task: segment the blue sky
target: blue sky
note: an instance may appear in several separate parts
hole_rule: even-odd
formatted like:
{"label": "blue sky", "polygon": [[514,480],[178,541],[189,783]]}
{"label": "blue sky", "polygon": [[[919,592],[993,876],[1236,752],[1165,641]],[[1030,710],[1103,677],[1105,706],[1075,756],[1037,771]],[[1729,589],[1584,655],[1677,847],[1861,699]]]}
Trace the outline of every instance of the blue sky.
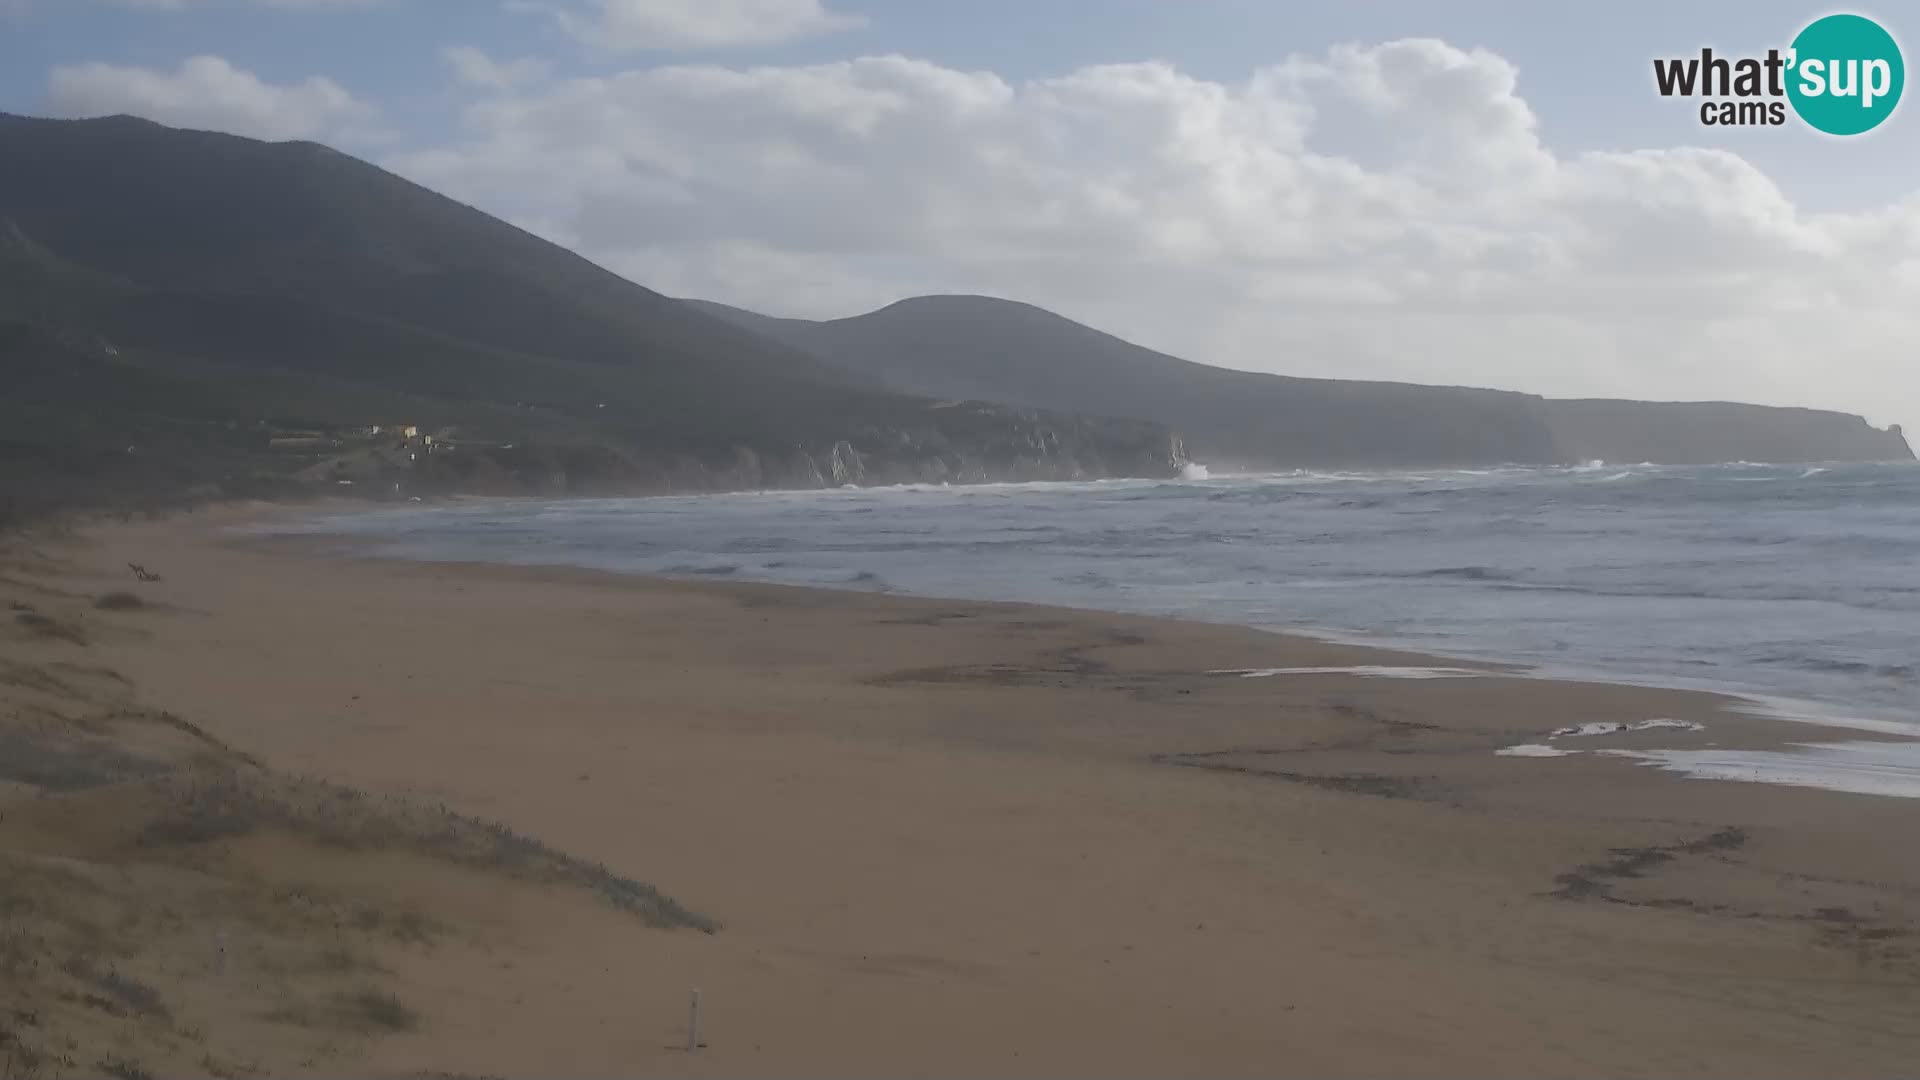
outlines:
{"label": "blue sky", "polygon": [[[1823,8],[1782,1],[1552,5],[1414,2],[1292,5],[1251,0],[979,0],[965,4],[876,0],[0,0],[0,110],[40,114],[140,113],[170,123],[327,141],[543,233],[649,285],[798,315],[839,315],[922,290],[1014,294],[1194,359],[1273,371],[1468,382],[1563,394],[1744,398],[1848,408],[1879,420],[1920,419],[1920,379],[1884,357],[1918,330],[1892,296],[1920,274],[1920,144],[1910,106],[1869,137],[1833,140],[1803,128],[1703,128],[1693,106],[1652,92],[1652,57],[1779,47]],[[490,86],[459,78],[443,52],[454,45],[537,65]],[[619,17],[647,27],[704,19],[701,41],[616,33]],[[1814,265],[1814,296],[1787,280]],[[1058,149],[1066,142],[1098,148],[1084,161]]]}

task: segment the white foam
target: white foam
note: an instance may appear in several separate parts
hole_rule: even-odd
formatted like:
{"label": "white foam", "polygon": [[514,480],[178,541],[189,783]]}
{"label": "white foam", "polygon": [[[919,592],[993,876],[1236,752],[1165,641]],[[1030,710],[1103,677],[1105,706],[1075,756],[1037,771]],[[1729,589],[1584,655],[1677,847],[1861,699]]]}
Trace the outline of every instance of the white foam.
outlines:
{"label": "white foam", "polygon": [[1495,756],[1546,758],[1571,756],[1580,752],[1567,750],[1545,744],[1519,744],[1495,750]]}
{"label": "white foam", "polygon": [[1238,676],[1246,678],[1258,678],[1293,675],[1343,674],[1369,678],[1428,679],[1496,677],[1503,675],[1499,671],[1445,667],[1424,667],[1373,665],[1350,665],[1352,666],[1288,667],[1255,669],[1227,669],[1210,671],[1209,674]]}
{"label": "white foam", "polygon": [[1655,729],[1673,729],[1689,731],[1703,731],[1705,726],[1696,722],[1661,718],[1643,721],[1629,722],[1590,722],[1571,727],[1556,729],[1550,734],[1549,738],[1599,736],[1634,732]]}
{"label": "white foam", "polygon": [[1187,480],[1207,480],[1211,478],[1207,465],[1190,461],[1181,466],[1181,478]]}
{"label": "white foam", "polygon": [[1728,711],[1766,719],[1916,738],[1920,738],[1920,724],[1909,721],[1835,714],[1819,704],[1787,698],[1746,694],[1742,699],[1724,706]]}
{"label": "white foam", "polygon": [[1893,797],[1920,798],[1920,742],[1858,742],[1798,744],[1790,751],[1720,750],[1602,750],[1598,753],[1635,759],[1643,764],[1697,778],[1820,788],[1826,790]]}

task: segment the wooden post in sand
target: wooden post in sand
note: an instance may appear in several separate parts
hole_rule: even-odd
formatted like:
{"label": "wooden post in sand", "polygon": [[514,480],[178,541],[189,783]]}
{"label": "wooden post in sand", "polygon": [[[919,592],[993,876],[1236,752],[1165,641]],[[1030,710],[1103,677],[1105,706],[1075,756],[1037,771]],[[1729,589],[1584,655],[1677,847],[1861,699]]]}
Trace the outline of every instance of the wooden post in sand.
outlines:
{"label": "wooden post in sand", "polygon": [[694,988],[691,992],[687,1049],[689,1053],[695,1052],[701,1044],[701,991]]}

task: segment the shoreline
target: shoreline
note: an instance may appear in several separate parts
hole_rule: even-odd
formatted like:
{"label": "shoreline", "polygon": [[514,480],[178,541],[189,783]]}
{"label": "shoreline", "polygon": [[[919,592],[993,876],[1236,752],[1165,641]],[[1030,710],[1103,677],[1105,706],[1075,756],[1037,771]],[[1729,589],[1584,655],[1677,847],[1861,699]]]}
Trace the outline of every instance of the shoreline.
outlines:
{"label": "shoreline", "polygon": [[[60,792],[0,787],[0,860],[88,868],[89,880],[149,882],[132,905],[188,872],[405,906],[437,929],[422,937],[306,929],[263,893],[261,923],[235,924],[248,949],[217,979],[204,944],[218,927],[180,900],[186,931],[141,937],[117,963],[172,1003],[170,1035],[50,998],[45,1024],[89,1024],[171,1071],[204,1072],[185,1028],[279,1075],[470,1073],[878,1075],[972,1073],[1271,1075],[1277,1061],[1313,1075],[1887,1075],[1920,1053],[1920,871],[1892,838],[1912,829],[1913,800],[1685,779],[1594,754],[1526,761],[1494,753],[1571,727],[1665,719],[1707,725],[1576,736],[1597,749],[1787,741],[1788,725],[1727,714],[1718,696],[1528,678],[1370,679],[1343,672],[1236,679],[1215,670],[1435,664],[1437,658],[1166,618],[733,582],[685,582],[590,571],[335,557],[217,536],[241,512],[94,528],[11,564],[0,586],[85,641],[8,638],[9,669],[89,686],[110,715],[153,708],[268,768],[363,792],[356,806],[419,806],[494,822],[582,864],[637,878],[719,925],[716,934],[650,928],[554,876],[508,875],[385,846],[319,847],[276,825],[156,869],[154,849],[79,840],[74,821],[121,836],[129,812],[117,785]],[[418,1014],[407,1027],[341,1026],[310,987],[350,978]],[[682,1046],[689,987],[705,993],[710,1047],[689,1058]],[[90,721],[80,707],[9,682],[0,700]],[[365,961],[349,973],[301,966],[345,947]],[[143,607],[108,611],[95,598],[136,591]],[[144,755],[157,735],[142,727],[115,745]],[[131,583],[125,563],[149,565],[163,581]]]}
{"label": "shoreline", "polygon": [[[1714,697],[1728,716],[1824,730],[1828,738],[1865,746],[1867,734],[1920,743],[1920,723],[1856,706],[1781,695],[1764,688],[1571,664],[1556,665],[1468,650],[1435,650],[1423,643],[1301,626],[1274,626],[1215,620],[1196,614],[1169,614],[1042,602],[1031,606],[1090,617],[1125,616],[1233,628],[1339,647],[1420,659],[1423,667],[1470,666],[1500,671],[1504,676],[1564,684],[1602,684]],[[621,570],[563,562],[494,561],[399,554],[379,550],[383,537],[361,533],[304,530],[236,533],[236,542],[280,545],[299,553],[480,568],[491,567],[580,572],[667,582],[752,585],[983,604],[1024,604],[1028,602],[927,593],[892,587],[862,588],[852,582],[795,584],[754,578]],[[1708,758],[1696,774],[1677,763],[1666,767],[1684,777],[1722,780],[1751,779],[1757,782],[1821,787],[1821,772],[1813,759],[1798,761],[1750,761],[1747,777],[1730,776],[1721,764]],[[1833,788],[1858,794],[1920,798],[1920,769],[1909,769],[1910,776],[1865,788]],[[543,502],[522,497],[452,496],[448,505]],[[1769,739],[1765,745],[1821,748],[1816,732],[1805,740]],[[339,516],[334,509],[315,513],[304,510],[262,515],[270,518]],[[1660,766],[1659,758],[1643,758],[1640,764]],[[700,493],[649,497],[699,498]],[[752,494],[784,495],[792,492],[769,491]],[[397,505],[386,512],[410,509]]]}

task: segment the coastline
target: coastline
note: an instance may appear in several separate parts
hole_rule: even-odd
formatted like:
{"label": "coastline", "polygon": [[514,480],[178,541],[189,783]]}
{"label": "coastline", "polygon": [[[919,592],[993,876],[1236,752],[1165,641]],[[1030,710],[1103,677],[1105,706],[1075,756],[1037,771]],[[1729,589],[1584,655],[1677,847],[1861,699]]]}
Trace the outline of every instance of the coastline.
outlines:
{"label": "coastline", "polygon": [[[1698,487],[1707,502],[1771,488],[1753,476],[1652,476],[1626,485],[1526,470],[1518,481],[1471,470],[1410,476],[1265,478],[1252,483],[1003,486],[993,491],[918,486],[896,494],[871,490],[628,500],[498,500],[338,515],[288,525],[366,537],[383,556],[586,567],[691,580],[733,579],[955,598],[1020,601],[1247,626],[1355,645],[1525,666],[1541,677],[1580,682],[1614,682],[1744,696],[1774,711],[1884,733],[1915,735],[1911,656],[1916,643],[1899,587],[1878,594],[1874,582],[1898,582],[1902,564],[1868,562],[1852,573],[1805,578],[1795,569],[1833,543],[1874,543],[1871,519],[1812,528],[1813,513],[1758,550],[1739,532],[1702,545],[1679,493]],[[1556,541],[1544,546],[1514,543],[1473,523],[1511,511],[1517,497]],[[1795,504],[1817,505],[1866,478],[1839,474],[1791,495]],[[1612,549],[1629,506],[1646,543]],[[1693,562],[1732,568],[1689,581],[1670,577]],[[1406,539],[1401,528],[1439,530],[1424,543]],[[1029,554],[1024,545],[1038,534],[1060,542]],[[1041,513],[1038,530],[1021,524],[1022,512]],[[1412,517],[1383,508],[1404,497]],[[1269,509],[1276,500],[1296,508],[1276,517]]]}
{"label": "coastline", "polygon": [[[1514,676],[1558,683],[1622,685],[1720,698],[1729,713],[1808,728],[1807,738],[1864,740],[1873,735],[1920,742],[1920,721],[1896,718],[1907,714],[1885,707],[1793,696],[1777,688],[1723,679],[1696,678],[1600,664],[1513,655],[1469,646],[1450,648],[1440,643],[1314,624],[1268,623],[1213,617],[1205,612],[1103,606],[1047,600],[1034,606],[1091,616],[1133,616],[1238,628],[1366,651],[1420,657],[1428,665],[1461,665],[1502,670]],[[261,508],[276,524],[251,534],[251,541],[301,553],[472,566],[508,566],[536,570],[580,570],[628,577],[687,582],[725,581],[962,602],[1029,603],[987,595],[966,595],[866,583],[867,573],[843,582],[791,582],[749,575],[734,577],[737,565],[660,571],[557,558],[550,560],[486,559],[409,551],[398,536],[338,530],[339,519],[370,510],[365,504],[349,502],[327,507]],[[427,501],[427,507],[552,506],[551,499],[510,496],[447,496]],[[1784,761],[1767,776],[1749,777],[1762,782],[1805,783],[1818,769],[1797,769]],[[1911,770],[1898,784],[1877,786],[1877,793],[1920,798],[1920,770]],[[1027,490],[1083,487],[1077,482],[973,485]],[[287,528],[287,517],[309,517],[311,528]],[[739,494],[779,497],[803,493],[772,490]],[[591,497],[567,501],[589,504],[630,501]],[[1122,479],[1096,482],[1092,485],[1157,483]],[[645,498],[685,499],[690,495],[669,493]],[[387,506],[376,510],[385,514],[410,508]],[[900,489],[926,488],[909,483]]]}
{"label": "coastline", "polygon": [[[82,596],[125,587],[127,561],[161,571],[141,613],[87,612],[88,644],[9,641],[9,652],[37,664],[82,663],[119,672],[136,696],[275,768],[492,819],[652,883],[722,925],[717,935],[638,928],[553,889],[430,889],[425,896],[483,929],[379,951],[391,984],[425,1015],[418,1031],[350,1040],[306,1070],[539,1072],[1208,1074],[1468,1072],[1489,1075],[1888,1073],[1920,1051],[1919,872],[1894,843],[1920,803],[1807,789],[1694,781],[1593,753],[1531,761],[1495,755],[1569,726],[1668,719],[1705,726],[1582,737],[1607,750],[1719,744],[1755,751],[1807,739],[1807,726],[1733,715],[1715,695],[1514,677],[1400,680],[1331,672],[1234,679],[1222,669],[1465,666],[1452,661],[1227,626],[1073,610],[563,570],[320,556],[292,541],[235,543],[214,533],[239,510],[85,530],[31,580]],[[674,1047],[690,986],[707,994],[711,1046],[691,1059]],[[406,876],[369,855],[329,870],[396,883]]]}

